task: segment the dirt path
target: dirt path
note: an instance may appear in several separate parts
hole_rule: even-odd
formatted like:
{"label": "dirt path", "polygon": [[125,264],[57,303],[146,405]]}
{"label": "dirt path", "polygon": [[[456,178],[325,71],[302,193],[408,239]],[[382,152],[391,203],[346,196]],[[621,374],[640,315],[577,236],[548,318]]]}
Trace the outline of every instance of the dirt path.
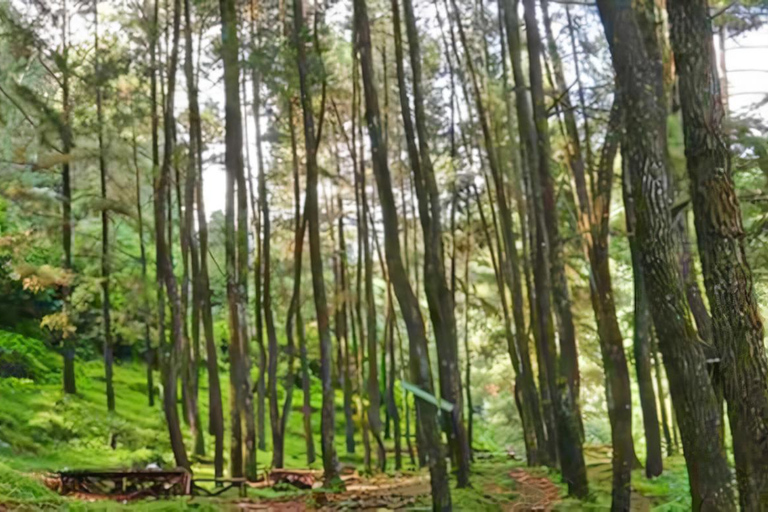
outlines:
{"label": "dirt path", "polygon": [[532,511],[547,511],[552,510],[554,505],[560,500],[560,490],[549,478],[542,476],[535,476],[531,474],[523,468],[515,468],[508,474],[516,484],[515,492],[520,496],[513,503],[504,508],[505,511],[523,512]]}

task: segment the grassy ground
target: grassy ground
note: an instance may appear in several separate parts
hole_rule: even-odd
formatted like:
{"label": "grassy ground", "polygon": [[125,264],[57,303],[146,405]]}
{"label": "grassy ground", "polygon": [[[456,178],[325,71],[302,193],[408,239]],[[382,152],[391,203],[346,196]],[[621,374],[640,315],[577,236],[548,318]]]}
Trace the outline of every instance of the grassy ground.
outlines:
{"label": "grassy ground", "polygon": [[[59,356],[45,349],[40,342],[0,332],[0,370],[12,363],[14,368],[29,368],[14,378],[0,378],[0,511],[9,508],[21,510],[218,510],[231,508],[236,492],[216,500],[199,498],[125,504],[104,501],[91,503],[61,497],[44,486],[40,479],[45,473],[69,469],[102,468],[143,468],[152,463],[167,467],[174,466],[159,397],[154,408],[148,405],[144,365],[137,363],[120,364],[115,367],[116,413],[106,412],[102,364],[97,361],[78,364],[78,395],[68,396],[61,391]],[[508,459],[504,453],[478,458],[473,467],[472,488],[453,490],[454,510],[519,510],[522,503],[540,499],[541,485],[556,497],[566,494],[557,473],[535,468],[523,469],[521,462]],[[690,506],[685,468],[682,456],[665,460],[667,467],[663,476],[652,481],[645,479],[641,470],[633,473],[633,489],[637,492],[633,509],[665,511],[686,510]],[[588,456],[591,498],[585,502],[563,499],[555,508],[564,510],[605,510],[610,504],[610,459],[605,450],[589,449]],[[286,466],[307,468],[301,410],[301,390],[296,389],[286,442]],[[347,454],[343,432],[342,396],[338,394],[337,402],[336,444],[341,463],[363,469],[362,442],[358,438],[356,454]],[[279,492],[270,489],[248,492],[252,498],[272,499],[278,496],[304,503],[316,502],[313,492]],[[194,462],[196,476],[212,476],[212,464],[204,457]],[[269,450],[257,452],[260,467],[268,466],[272,454]],[[204,381],[200,390],[204,423],[207,413],[207,391]],[[319,411],[320,384],[315,381],[312,396],[317,398],[312,407]],[[314,414],[316,449],[319,455],[319,414]],[[228,403],[226,374],[222,374],[225,409]],[[420,499],[415,505],[416,509],[430,508],[428,499]],[[404,455],[405,474],[416,471]],[[212,452],[212,438],[206,435],[207,455]],[[17,354],[19,343],[25,346],[24,358]],[[388,440],[389,456],[393,458],[392,445]],[[319,459],[309,467],[320,469]],[[267,447],[272,444],[267,430]],[[482,425],[476,425],[482,437]]]}

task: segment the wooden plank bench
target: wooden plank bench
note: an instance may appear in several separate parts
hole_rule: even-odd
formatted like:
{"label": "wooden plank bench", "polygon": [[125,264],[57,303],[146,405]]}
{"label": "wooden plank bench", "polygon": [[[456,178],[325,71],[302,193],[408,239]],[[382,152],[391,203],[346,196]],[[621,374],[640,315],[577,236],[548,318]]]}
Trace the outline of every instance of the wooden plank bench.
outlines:
{"label": "wooden plank bench", "polygon": [[60,481],[60,490],[61,494],[79,493],[108,496],[117,496],[127,499],[133,499],[154,496],[189,495],[191,491],[191,475],[185,469],[163,471],[159,470],[88,470],[66,471],[58,473]]}

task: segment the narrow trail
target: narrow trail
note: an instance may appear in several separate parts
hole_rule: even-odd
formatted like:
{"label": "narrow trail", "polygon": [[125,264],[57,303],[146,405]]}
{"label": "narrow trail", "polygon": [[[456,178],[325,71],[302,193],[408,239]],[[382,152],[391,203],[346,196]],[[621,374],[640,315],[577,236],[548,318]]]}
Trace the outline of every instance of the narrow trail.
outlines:
{"label": "narrow trail", "polygon": [[533,475],[523,468],[515,468],[508,474],[516,484],[515,492],[520,496],[512,503],[503,508],[504,511],[524,512],[531,511],[548,511],[553,509],[554,505],[560,501],[560,489],[547,477]]}

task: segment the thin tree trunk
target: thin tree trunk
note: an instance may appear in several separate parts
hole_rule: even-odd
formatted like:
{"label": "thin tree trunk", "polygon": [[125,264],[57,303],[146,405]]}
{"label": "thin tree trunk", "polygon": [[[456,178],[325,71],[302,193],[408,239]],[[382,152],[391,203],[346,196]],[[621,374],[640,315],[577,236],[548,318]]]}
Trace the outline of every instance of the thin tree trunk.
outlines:
{"label": "thin tree trunk", "polygon": [[[208,232],[203,190],[202,134],[197,85],[195,81],[187,92],[189,104],[190,139],[195,139],[196,163],[195,197],[197,205],[197,220],[199,240],[199,274],[192,273],[197,282],[198,296],[205,343],[207,371],[208,373],[209,431],[214,437],[214,473],[217,478],[223,477],[224,454],[224,430],[223,409],[218,364],[218,351],[214,337],[209,273],[208,268]],[[185,10],[189,12],[189,1],[185,0]]]}
{"label": "thin tree trunk", "polygon": [[133,162],[135,170],[136,194],[136,210],[138,229],[138,233],[140,252],[140,260],[142,276],[142,314],[144,322],[144,339],[148,405],[154,408],[154,387],[152,365],[152,352],[150,330],[150,312],[148,292],[147,271],[146,248],[144,240],[144,226],[142,210],[141,177],[141,172],[138,160],[138,147],[136,136],[135,127],[132,127],[132,148]]}
{"label": "thin tree trunk", "polygon": [[529,246],[534,253],[530,254],[533,265],[533,283],[528,283],[528,292],[530,304],[531,326],[536,343],[539,368],[539,379],[546,436],[545,441],[539,441],[540,458],[544,464],[553,465],[557,463],[557,437],[554,405],[556,394],[551,383],[556,380],[556,375],[548,375],[555,372],[555,364],[552,358],[555,354],[554,339],[548,286],[549,262],[546,241],[546,232],[538,191],[538,180],[532,179],[539,164],[538,151],[530,103],[524,87],[525,82],[522,64],[522,48],[519,32],[518,3],[516,0],[505,0],[503,4],[507,41],[515,85],[517,122],[525,158],[522,158],[524,182],[528,199],[533,207],[529,209]]}
{"label": "thin tree trunk", "polygon": [[[258,193],[258,206],[255,197],[250,164],[248,170],[248,178],[252,213],[254,225],[255,250],[256,254],[254,265],[254,310],[257,346],[259,351],[258,356],[259,373],[257,378],[256,389],[257,398],[256,413],[258,444],[259,450],[266,450],[266,430],[265,426],[266,408],[266,394],[267,358],[264,339],[262,292],[262,275],[263,271],[264,247],[262,239],[261,210],[262,202],[267,200],[262,197],[261,188]],[[260,180],[263,168],[260,140],[260,78],[257,65],[253,62],[251,72],[253,99],[252,107],[257,133],[257,156]],[[258,7],[255,1],[251,0],[250,5],[250,37],[252,44],[258,47],[260,42],[259,35],[256,28],[258,16]]]}
{"label": "thin tree trunk", "polygon": [[408,39],[409,60],[413,77],[414,112],[415,128],[411,122],[411,116],[405,83],[402,42],[400,31],[399,8],[397,1],[393,0],[392,7],[396,35],[395,44],[402,113],[409,156],[411,163],[425,243],[424,277],[425,289],[437,347],[440,388],[441,397],[455,405],[450,418],[449,443],[452,450],[452,457],[457,466],[457,484],[459,488],[469,486],[470,451],[464,419],[463,395],[458,357],[458,346],[453,298],[445,278],[445,270],[440,199],[431,159],[426,123],[425,102],[422,90],[421,61],[421,50],[412,0],[403,0],[403,7]]}
{"label": "thin tree trunk", "polygon": [[[606,133],[606,139],[597,169],[597,183],[592,188],[592,196],[588,190],[585,167],[575,116],[569,95],[562,64],[552,29],[547,0],[542,0],[541,4],[556,88],[561,95],[560,103],[565,129],[567,159],[574,179],[580,212],[578,225],[581,231],[590,265],[590,294],[598,331],[605,374],[606,398],[611,426],[613,454],[613,496],[615,509],[629,508],[631,470],[635,459],[632,432],[631,405],[632,401],[628,367],[623,345],[623,338],[618,321],[609,265],[608,225],[614,163],[619,140],[614,134],[620,128],[620,112],[617,105],[613,106]],[[650,477],[661,473],[661,450],[656,427],[655,443],[646,443],[650,455],[646,470]],[[578,392],[578,368],[571,367],[569,375],[576,371],[576,383],[569,382],[572,394]],[[562,281],[564,275],[561,268],[556,271]],[[578,406],[578,393],[573,398]]]}
{"label": "thin tree trunk", "polygon": [[735,506],[728,465],[719,447],[718,418],[715,397],[706,372],[705,359],[692,322],[675,256],[667,189],[665,105],[659,92],[662,88],[661,76],[654,67],[652,56],[657,50],[646,46],[656,35],[646,33],[653,28],[644,25],[645,35],[630,4],[597,0],[617,77],[617,92],[623,115],[625,131],[622,150],[626,164],[625,201],[632,200],[637,222],[636,233],[642,268],[654,321],[670,382],[670,389],[675,407],[679,414],[691,489],[693,509],[734,510]]}
{"label": "thin tree trunk", "polygon": [[[67,0],[62,0],[62,57],[63,61],[62,84],[62,113],[63,125],[61,129],[62,149],[64,155],[69,155],[74,147],[71,122],[69,54],[69,14]],[[72,195],[70,169],[70,159],[66,158],[62,165],[62,225],[63,267],[65,272],[72,270],[72,240],[73,236]],[[70,333],[62,332],[63,342],[63,387],[66,394],[73,394],[77,393],[75,367],[75,341]],[[71,286],[68,284],[62,287],[62,311],[67,318],[71,315]]]}
{"label": "thin tree trunk", "polygon": [[322,434],[322,452],[325,484],[337,486],[340,482],[338,476],[338,464],[334,443],[334,392],[332,379],[333,351],[330,333],[328,309],[324,279],[319,224],[319,212],[317,192],[318,178],[318,167],[316,157],[317,146],[310,88],[308,81],[308,65],[305,45],[300,35],[306,30],[303,9],[303,0],[293,0],[294,22],[293,40],[297,53],[297,63],[299,74],[306,154],[307,183],[306,196],[306,204],[309,230],[310,252],[314,298],[320,341],[321,364],[322,402],[321,428]]}
{"label": "thin tree trunk", "polygon": [[705,286],[712,313],[713,338],[720,357],[719,372],[722,376],[733,440],[740,505],[742,510],[763,510],[768,508],[768,459],[765,452],[765,440],[768,433],[768,366],[763,339],[764,331],[755,294],[751,270],[745,254],[744,232],[739,204],[731,174],[731,158],[723,125],[725,114],[717,73],[709,5],[706,0],[687,1],[671,0],[667,3],[671,30],[671,39],[679,82],[688,173],[691,180],[691,193],[698,244]]}
{"label": "thin tree trunk", "polygon": [[[198,176],[198,166],[199,150],[196,132],[200,127],[191,128],[193,115],[198,116],[194,123],[199,121],[199,109],[194,115],[190,104],[190,135],[184,197],[185,204],[182,231],[182,240],[191,260],[192,272],[192,341],[187,368],[188,374],[187,381],[188,420],[193,438],[195,455],[204,455],[205,449],[203,430],[200,418],[198,403],[198,383],[199,379],[201,290],[199,281],[196,277],[199,273],[200,260],[199,249],[194,233],[194,217],[195,199]],[[184,0],[185,19],[184,24],[185,46],[185,59],[184,66],[188,96],[192,90],[197,95],[194,72],[191,13],[190,0]],[[185,275],[184,286],[189,286],[189,270],[186,254],[184,260]]]}
{"label": "thin tree trunk", "polygon": [[662,370],[655,339],[652,329],[652,320],[648,303],[647,295],[645,295],[645,306],[646,312],[641,312],[640,315],[647,315],[651,320],[651,331],[650,336],[651,354],[654,370],[659,407],[661,412],[661,422],[662,430],[667,448],[667,456],[672,456],[676,451],[677,442],[673,443],[669,427],[666,396],[663,383]]}
{"label": "thin tree trunk", "polygon": [[305,447],[307,464],[312,464],[315,460],[315,451],[313,433],[311,422],[311,403],[310,380],[307,347],[304,324],[301,309],[301,286],[303,247],[307,222],[306,210],[302,213],[298,154],[295,129],[293,124],[294,114],[293,103],[289,101],[288,106],[291,147],[294,196],[294,282],[293,293],[287,316],[286,331],[288,346],[293,347],[294,323],[299,340],[299,350],[303,403],[303,422],[305,441]]}
{"label": "thin tree trunk", "polygon": [[[222,22],[222,50],[226,104],[226,121],[225,130],[227,182],[226,229],[226,250],[227,292],[229,307],[231,418],[232,439],[230,460],[233,477],[244,476],[250,480],[256,479],[256,440],[249,370],[248,338],[246,313],[248,252],[247,235],[247,189],[245,184],[242,148],[243,144],[242,121],[240,106],[239,49],[237,30],[237,12],[233,0],[225,0],[220,3]],[[244,447],[242,428],[244,424],[246,430]],[[235,208],[237,204],[237,228],[235,224]],[[237,185],[237,202],[234,194]]]}
{"label": "thin tree trunk", "polygon": [[[366,107],[366,118],[372,153],[374,170],[381,208],[385,234],[385,250],[389,275],[409,334],[410,356],[410,373],[413,384],[433,395],[426,334],[417,299],[411,287],[403,264],[400,246],[397,211],[387,159],[386,146],[382,145],[380,118],[371,51],[370,30],[365,0],[355,0],[353,4],[358,48],[360,52]],[[439,428],[436,420],[438,408],[423,400],[417,400],[420,453],[425,453],[429,466],[433,505],[433,510],[448,511],[452,509],[447,470],[440,445]]]}
{"label": "thin tree trunk", "polygon": [[[173,45],[170,55],[168,71],[168,91],[165,96],[164,123],[164,149],[162,165],[155,186],[155,214],[158,278],[164,283],[169,301],[171,313],[171,344],[166,348],[167,354],[162,362],[164,391],[163,396],[163,405],[172,448],[177,466],[189,469],[190,465],[180,427],[177,403],[177,392],[178,358],[184,346],[181,305],[177,281],[174,275],[166,234],[166,199],[169,189],[173,149],[174,109],[176,70],[178,63],[178,47],[180,32],[181,0],[174,0],[173,25]],[[164,301],[160,301],[159,307],[164,309]],[[161,338],[161,349],[166,341]]]}
{"label": "thin tree trunk", "polygon": [[[336,274],[336,292],[337,302],[335,311],[336,333],[338,345],[338,356],[340,369],[339,378],[344,398],[345,435],[347,454],[355,454],[354,424],[352,398],[352,381],[350,369],[351,363],[349,349],[348,324],[348,303],[349,291],[347,277],[348,273],[347,268],[348,267],[344,229],[344,208],[341,194],[337,192],[336,197],[338,241],[338,248]],[[335,126],[332,130],[332,143],[338,183],[342,182],[340,159],[338,149]]]}
{"label": "thin tree trunk", "polygon": [[115,411],[115,396],[113,378],[113,369],[114,351],[111,328],[110,277],[109,232],[109,217],[107,187],[107,169],[104,142],[104,122],[101,77],[98,5],[98,0],[94,0],[94,49],[96,85],[97,133],[99,156],[100,186],[102,203],[101,208],[102,237],[101,258],[102,317],[102,326],[104,338],[103,350],[105,373],[107,408],[110,412]]}

